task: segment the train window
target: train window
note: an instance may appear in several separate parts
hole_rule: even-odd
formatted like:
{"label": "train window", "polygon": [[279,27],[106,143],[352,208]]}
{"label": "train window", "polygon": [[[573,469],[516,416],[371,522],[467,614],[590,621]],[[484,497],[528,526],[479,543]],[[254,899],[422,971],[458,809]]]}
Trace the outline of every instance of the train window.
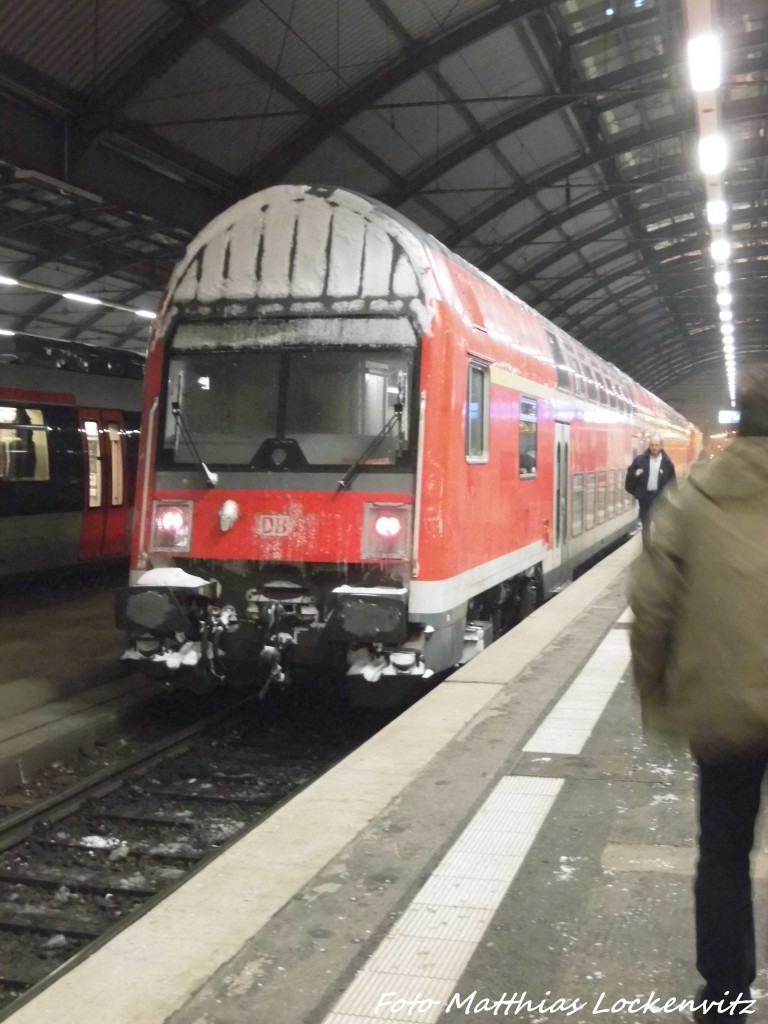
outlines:
{"label": "train window", "polygon": [[124,481],[122,443],[120,424],[109,422],[106,427],[109,445],[111,477],[111,506],[121,506],[124,502]]}
{"label": "train window", "polygon": [[46,481],[50,479],[47,432],[42,411],[39,409],[10,406],[0,406],[0,479],[12,481]]}
{"label": "train window", "polygon": [[597,522],[601,523],[605,521],[606,515],[607,489],[607,476],[606,471],[600,471],[598,475],[597,486]]}
{"label": "train window", "polygon": [[585,396],[586,378],[584,363],[574,343],[572,347],[572,359],[574,366],[574,380],[575,392],[577,396],[581,397]]}
{"label": "train window", "polygon": [[596,473],[590,473],[586,475],[584,509],[585,529],[588,530],[594,526],[595,520]]}
{"label": "train window", "polygon": [[530,479],[536,477],[537,453],[537,431],[538,419],[537,400],[521,396],[520,403],[519,428],[520,439],[519,460],[519,476],[524,479]]}
{"label": "train window", "polygon": [[102,470],[100,454],[98,424],[91,420],[85,420],[83,425],[85,431],[88,462],[88,502],[89,508],[96,508],[101,506],[102,496]]}
{"label": "train window", "polygon": [[587,375],[587,393],[591,401],[597,402],[600,401],[600,389],[597,382],[597,370],[595,360],[591,353],[585,358],[583,363],[585,371]]}
{"label": "train window", "polygon": [[561,390],[568,392],[572,391],[571,374],[572,372],[567,365],[563,349],[558,338],[553,332],[546,330],[545,333],[552,350],[552,356],[556,371],[557,381],[557,387]]}
{"label": "train window", "polygon": [[488,365],[471,360],[469,364],[468,377],[466,431],[466,456],[468,462],[476,463],[487,462],[489,450],[489,384],[490,374]]}
{"label": "train window", "polygon": [[298,318],[291,320],[240,321],[180,325],[172,343],[162,460],[167,464],[190,464],[200,458],[211,466],[221,465],[286,470],[319,467],[381,466],[408,465],[413,435],[410,419],[414,389],[416,338],[409,322],[386,318]]}
{"label": "train window", "polygon": [[577,536],[581,534],[583,529],[583,487],[584,479],[583,474],[574,474],[572,484],[572,536]]}

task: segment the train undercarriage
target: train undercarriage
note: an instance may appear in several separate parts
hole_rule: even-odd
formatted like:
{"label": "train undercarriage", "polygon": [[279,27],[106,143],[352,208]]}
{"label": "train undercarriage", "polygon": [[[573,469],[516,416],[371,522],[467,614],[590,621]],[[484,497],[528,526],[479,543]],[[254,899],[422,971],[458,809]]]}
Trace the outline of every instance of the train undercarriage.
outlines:
{"label": "train undercarriage", "polygon": [[293,565],[215,565],[219,576],[214,578],[211,565],[190,562],[187,569],[174,566],[150,569],[116,595],[116,625],[125,632],[127,644],[123,659],[170,687],[254,685],[263,699],[272,691],[286,688],[296,676],[311,673],[314,679],[332,684],[343,677],[351,703],[380,705],[424,692],[449,670],[469,660],[536,608],[543,600],[543,581],[539,565],[473,598],[454,617],[449,631],[437,629],[429,623],[408,620],[408,591],[399,579],[386,575],[338,573],[317,567]]}

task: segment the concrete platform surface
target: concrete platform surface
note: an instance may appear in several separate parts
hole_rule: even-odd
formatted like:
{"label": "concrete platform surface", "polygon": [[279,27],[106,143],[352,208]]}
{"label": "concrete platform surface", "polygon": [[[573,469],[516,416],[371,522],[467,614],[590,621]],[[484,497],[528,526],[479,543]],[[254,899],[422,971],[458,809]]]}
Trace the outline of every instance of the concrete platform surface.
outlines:
{"label": "concrete platform surface", "polygon": [[[219,857],[144,917],[12,1015],[12,1024],[81,1024],[85,1006],[119,1024],[369,1024],[373,1022],[514,1019],[533,1024],[691,1020],[686,1004],[698,984],[694,963],[691,883],[695,852],[693,773],[688,754],[644,740],[628,674],[628,621],[624,591],[626,571],[640,544],[635,539],[442,685]],[[768,881],[764,833],[755,863],[760,963],[757,1021],[764,1013]]]}

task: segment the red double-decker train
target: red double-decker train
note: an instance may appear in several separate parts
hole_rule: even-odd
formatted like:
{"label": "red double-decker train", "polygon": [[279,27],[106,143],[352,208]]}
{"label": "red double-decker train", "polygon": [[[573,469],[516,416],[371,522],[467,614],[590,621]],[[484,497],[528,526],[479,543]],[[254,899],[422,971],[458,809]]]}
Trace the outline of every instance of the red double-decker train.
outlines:
{"label": "red double-decker train", "polygon": [[636,524],[635,504],[622,488],[625,469],[648,433],[660,433],[680,473],[697,454],[700,437],[683,417],[392,209],[341,187],[275,186],[233,205],[199,233],[172,277],[151,336],[146,377],[131,585],[118,595],[117,618],[129,637],[127,656],[170,675],[199,671],[221,680],[244,678],[263,688],[284,683],[297,666],[315,666],[346,677],[354,699],[378,704],[473,656],[572,575],[574,568],[625,536]]}

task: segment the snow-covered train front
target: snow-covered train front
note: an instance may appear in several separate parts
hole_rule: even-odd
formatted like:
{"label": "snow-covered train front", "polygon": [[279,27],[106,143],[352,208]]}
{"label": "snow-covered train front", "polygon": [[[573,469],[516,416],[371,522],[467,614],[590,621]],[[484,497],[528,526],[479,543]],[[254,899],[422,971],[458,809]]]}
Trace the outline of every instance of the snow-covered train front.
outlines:
{"label": "snow-covered train front", "polygon": [[635,516],[618,483],[644,430],[661,430],[682,469],[692,453],[690,427],[679,416],[389,208],[354,193],[333,187],[279,186],[253,196],[221,214],[195,239],[172,279],[149,346],[131,585],[118,595],[117,618],[130,639],[126,656],[175,678],[193,671],[224,681],[241,679],[262,689],[284,684],[298,665],[348,678],[355,699],[379,704],[466,659],[541,599],[547,585],[565,578],[574,565],[627,532]]}

